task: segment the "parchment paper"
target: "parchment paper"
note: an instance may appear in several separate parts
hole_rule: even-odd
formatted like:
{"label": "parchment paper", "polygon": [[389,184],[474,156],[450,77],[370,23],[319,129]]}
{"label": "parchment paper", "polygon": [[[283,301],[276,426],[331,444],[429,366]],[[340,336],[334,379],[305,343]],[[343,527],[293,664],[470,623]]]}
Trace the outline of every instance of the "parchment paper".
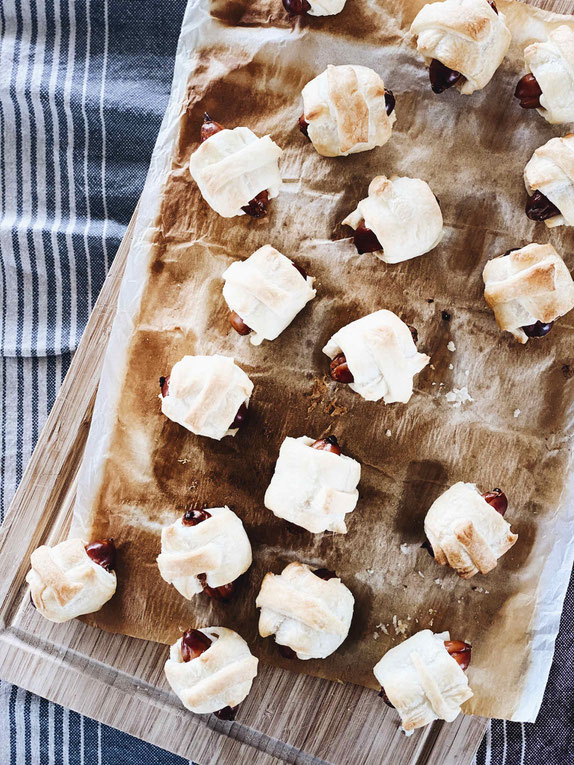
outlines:
{"label": "parchment paper", "polygon": [[[188,6],[180,40],[172,94],[150,168],[104,368],[82,469],[72,533],[87,539],[113,535],[119,547],[118,592],[112,601],[86,621],[106,629],[169,644],[189,626],[224,625],[238,630],[262,660],[288,669],[377,688],[371,668],[385,651],[419,629],[446,630],[474,645],[469,677],[476,696],[464,706],[469,713],[526,721],[534,720],[542,698],[574,552],[570,530],[574,514],[568,443],[573,423],[573,314],[559,320],[548,338],[522,346],[499,331],[483,299],[482,269],[487,259],[531,241],[551,241],[574,269],[574,239],[571,228],[547,229],[526,219],[522,172],[535,147],[567,131],[519,108],[511,93],[523,71],[521,51],[527,42],[545,37],[546,28],[574,17],[557,17],[517,3],[499,2],[515,38],[509,55],[487,88],[466,98],[453,91],[436,97],[430,90],[427,70],[404,34],[424,0],[349,0],[341,16],[288,22],[278,2],[214,2],[211,19],[203,0]],[[349,639],[327,661],[282,660],[272,640],[258,638],[255,596],[266,571],[279,572],[291,559],[335,569],[355,595],[356,607]],[[345,453],[361,461],[360,500],[344,535],[293,534],[262,505],[281,442],[286,435],[318,437],[336,433]],[[378,70],[397,98],[397,122],[390,142],[382,148],[345,158],[321,158],[297,130],[303,85],[330,64],[359,63]],[[246,125],[260,135],[269,134],[285,150],[280,164],[285,186],[264,220],[219,218],[203,201],[187,170],[188,158],[197,145],[203,111],[228,126]],[[202,594],[189,603],[160,578],[155,559],[160,550],[160,530],[190,506],[223,506],[230,505],[243,519],[254,549],[254,561],[230,604],[214,603]],[[419,349],[432,355],[431,365],[418,376],[415,393],[408,405],[367,402],[327,377],[328,361],[320,350],[332,333],[348,322],[380,308],[389,308],[419,330]],[[423,548],[423,518],[432,501],[454,481],[475,481],[483,492],[500,485],[511,499],[507,517],[520,539],[492,573],[464,581],[436,564]],[[442,204],[445,238],[431,254],[396,265],[385,265],[370,254],[358,255],[341,221],[365,195],[373,175],[407,174],[428,181]],[[267,242],[306,267],[316,279],[317,296],[276,341],[256,348],[229,328],[220,275],[234,259],[246,257]],[[183,354],[232,355],[255,383],[249,424],[235,437],[218,442],[195,436],[161,416],[158,380]],[[444,394],[465,385],[473,400],[456,409]]]}

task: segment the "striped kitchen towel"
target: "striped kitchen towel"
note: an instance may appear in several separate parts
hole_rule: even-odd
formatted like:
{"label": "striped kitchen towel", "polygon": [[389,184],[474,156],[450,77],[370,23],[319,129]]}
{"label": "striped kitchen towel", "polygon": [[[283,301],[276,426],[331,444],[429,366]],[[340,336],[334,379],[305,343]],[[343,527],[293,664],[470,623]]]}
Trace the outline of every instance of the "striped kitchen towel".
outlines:
{"label": "striped kitchen towel", "polygon": [[[0,522],[6,510],[58,390],[142,188],[151,151],[168,96],[174,56],[185,0],[0,0],[0,234],[2,425],[0,456]],[[144,761],[147,765],[171,765],[185,761],[11,686],[0,683],[0,765],[40,765],[44,763],[119,765]],[[574,640],[574,588],[570,586],[556,656],[539,721],[534,726],[493,720],[477,757],[477,765],[559,764],[574,763],[574,672],[569,654]]]}

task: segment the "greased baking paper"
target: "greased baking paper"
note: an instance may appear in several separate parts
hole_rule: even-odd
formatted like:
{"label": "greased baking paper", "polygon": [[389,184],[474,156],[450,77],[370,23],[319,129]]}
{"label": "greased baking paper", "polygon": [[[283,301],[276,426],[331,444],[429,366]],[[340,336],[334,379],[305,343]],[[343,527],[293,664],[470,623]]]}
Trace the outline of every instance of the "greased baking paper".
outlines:
{"label": "greased baking paper", "polygon": [[[118,592],[110,603],[86,620],[108,630],[170,644],[184,628],[218,624],[238,630],[261,660],[299,672],[376,687],[372,667],[386,650],[426,626],[473,643],[469,679],[475,695],[464,707],[470,713],[526,721],[535,719],[547,678],[574,551],[571,532],[574,514],[569,445],[573,422],[573,314],[559,320],[548,337],[522,346],[498,330],[483,297],[482,270],[487,259],[531,241],[551,242],[574,269],[574,235],[568,227],[550,231],[525,217],[524,166],[538,146],[569,131],[520,108],[512,93],[524,71],[521,49],[560,22],[574,24],[573,17],[558,17],[518,3],[499,2],[514,37],[508,57],[485,89],[467,98],[453,90],[438,96],[430,91],[427,71],[407,32],[422,2],[349,0],[340,16],[288,21],[279,0],[214,2],[210,10],[203,0],[189,4],[181,33],[172,92],[143,194],[81,473],[72,533],[88,538],[113,536],[118,547]],[[336,570],[356,598],[350,637],[328,661],[286,661],[271,640],[258,638],[255,598],[266,571],[280,572],[292,559]],[[359,502],[345,535],[293,533],[262,504],[284,436],[336,434],[344,453],[362,462]],[[372,66],[395,94],[397,121],[386,146],[344,158],[321,158],[298,130],[302,87],[330,63]],[[230,506],[242,519],[253,545],[254,563],[238,584],[235,600],[223,605],[200,595],[188,602],[160,578],[155,560],[160,550],[160,530],[190,506]],[[228,127],[246,125],[258,135],[269,134],[284,151],[280,164],[284,187],[264,219],[218,217],[203,200],[187,169],[205,111]],[[329,378],[324,343],[344,324],[381,308],[390,309],[419,331],[418,349],[432,361],[415,380],[415,393],[407,405],[369,402]],[[424,515],[436,497],[455,481],[473,481],[484,491],[500,486],[510,498],[507,517],[520,539],[490,574],[463,581],[421,549]],[[375,174],[396,174],[425,179],[439,198],[445,222],[444,240],[428,255],[388,266],[370,254],[358,255],[342,220],[355,208]],[[229,326],[221,276],[226,267],[269,242],[315,277],[317,294],[276,341],[256,347]],[[216,441],[195,436],[161,415],[158,382],[184,354],[232,355],[254,382],[249,424],[234,437]]]}

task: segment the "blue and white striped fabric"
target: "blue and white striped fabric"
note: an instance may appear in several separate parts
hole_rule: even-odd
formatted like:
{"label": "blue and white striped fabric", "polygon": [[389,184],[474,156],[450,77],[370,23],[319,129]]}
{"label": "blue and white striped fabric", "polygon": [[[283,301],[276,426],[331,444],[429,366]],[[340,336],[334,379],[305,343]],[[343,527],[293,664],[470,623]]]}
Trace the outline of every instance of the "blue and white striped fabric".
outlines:
{"label": "blue and white striped fabric", "polygon": [[[147,166],[168,94],[178,33],[186,0],[0,0],[0,196],[2,429],[0,455],[0,522],[6,511],[63,378],[143,186]],[[119,765],[143,761],[149,765],[174,765],[185,761],[11,686],[0,684],[0,765],[72,764]],[[571,586],[543,710],[536,726],[493,721],[477,757],[477,765],[514,765],[574,762],[574,672],[566,654],[574,641],[574,590]]]}

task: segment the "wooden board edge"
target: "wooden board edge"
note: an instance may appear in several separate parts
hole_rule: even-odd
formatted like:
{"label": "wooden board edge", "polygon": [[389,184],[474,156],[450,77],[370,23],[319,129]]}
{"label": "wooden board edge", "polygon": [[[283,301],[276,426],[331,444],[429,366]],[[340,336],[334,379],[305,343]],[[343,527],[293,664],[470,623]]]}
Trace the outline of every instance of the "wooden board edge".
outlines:
{"label": "wooden board edge", "polygon": [[248,762],[252,765],[274,765],[285,762],[300,765],[331,765],[307,753],[243,725],[220,722],[213,715],[206,719],[192,715],[182,707],[179,714],[165,707],[159,701],[131,694],[116,686],[97,679],[62,661],[58,654],[52,657],[19,640],[5,630],[0,636],[0,672],[3,680],[111,727],[185,758],[197,758],[205,765],[218,763],[225,752],[231,749],[237,757],[236,762]]}
{"label": "wooden board edge", "polygon": [[459,724],[449,724],[442,721],[435,721],[431,733],[424,742],[415,765],[468,765],[476,753],[484,736],[489,720],[483,717],[467,715],[461,715],[458,719]]}
{"label": "wooden board edge", "polygon": [[[113,318],[115,314],[120,283],[130,246],[138,209],[137,207],[128,226],[90,317],[83,336],[73,358],[67,373],[13,498],[0,531],[0,568],[4,574],[0,581],[0,623],[6,623],[6,610],[11,607],[10,594],[21,585],[28,565],[29,555],[44,539],[55,515],[59,510],[59,500],[54,495],[54,487],[47,482],[39,486],[38,479],[30,480],[30,476],[44,475],[73,476],[78,465],[70,463],[70,442],[59,437],[60,421],[67,411],[81,404],[82,418],[82,427],[76,435],[76,442],[86,441],[101,368],[101,356],[89,350],[93,345],[96,350],[106,345]],[[21,529],[18,522],[24,514],[33,494],[35,503],[44,510],[31,536],[27,526]],[[77,380],[89,380],[88,392],[78,401],[75,395]]]}

